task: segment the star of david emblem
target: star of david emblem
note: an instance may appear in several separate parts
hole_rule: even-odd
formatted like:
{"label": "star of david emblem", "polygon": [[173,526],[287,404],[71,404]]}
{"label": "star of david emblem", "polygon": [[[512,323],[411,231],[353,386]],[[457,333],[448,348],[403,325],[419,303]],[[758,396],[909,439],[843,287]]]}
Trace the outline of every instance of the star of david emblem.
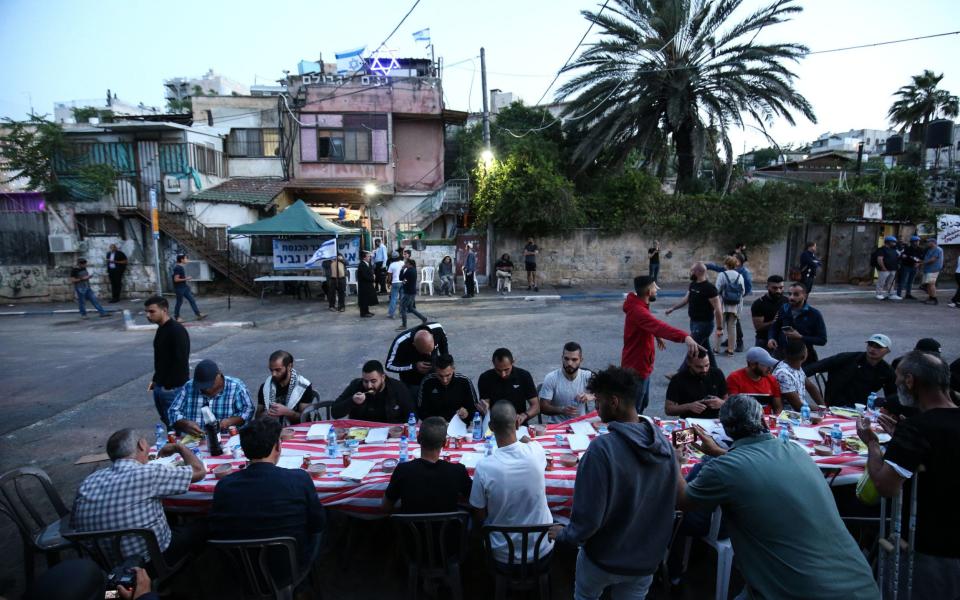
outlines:
{"label": "star of david emblem", "polygon": [[392,70],[399,69],[400,65],[394,56],[392,50],[386,49],[377,52],[371,60],[370,69],[372,72],[377,73],[385,77],[389,75]]}

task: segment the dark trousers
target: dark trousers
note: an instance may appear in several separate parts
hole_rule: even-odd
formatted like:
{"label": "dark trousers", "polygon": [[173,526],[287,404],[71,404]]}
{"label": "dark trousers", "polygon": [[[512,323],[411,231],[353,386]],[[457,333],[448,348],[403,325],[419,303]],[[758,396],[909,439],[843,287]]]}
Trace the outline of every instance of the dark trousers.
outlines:
{"label": "dark trousers", "polygon": [[652,277],[655,282],[657,281],[660,269],[660,265],[658,261],[657,263],[649,263],[649,276]]}
{"label": "dark trousers", "polygon": [[205,520],[198,520],[171,527],[171,542],[163,553],[166,563],[172,564],[192,553],[201,551],[207,539],[207,524]]}
{"label": "dark trousers", "polygon": [[[716,359],[712,349],[712,338],[714,331],[714,321],[690,321],[690,335],[697,343],[706,349],[709,357],[711,366],[716,367]],[[683,370],[686,366],[686,354],[680,366],[679,370]]]}
{"label": "dark trousers", "polygon": [[808,295],[812,290],[814,283],[814,276],[810,276],[808,277],[803,277],[801,282],[804,286],[806,290]]}
{"label": "dark trousers", "polygon": [[380,293],[387,294],[386,283],[386,270],[382,262],[376,262],[374,266],[375,274],[375,288],[378,294]]}
{"label": "dark trousers", "polygon": [[960,273],[955,273],[955,280],[957,285],[957,289],[951,300],[952,303],[960,303]]}
{"label": "dark trousers", "polygon": [[476,288],[475,273],[467,273],[465,277],[465,281],[466,295],[470,297],[474,296],[476,292]]}
{"label": "dark trousers", "polygon": [[416,309],[415,300],[416,295],[403,295],[400,299],[400,313],[402,321],[402,325],[405,329],[407,325],[407,314],[411,313],[421,319],[422,322],[427,323],[427,318]]}
{"label": "dark trousers", "polygon": [[[902,297],[911,295],[914,280],[916,273],[916,267],[901,267],[897,276],[897,295]],[[906,293],[902,293],[905,289]]]}
{"label": "dark trousers", "polygon": [[328,280],[328,291],[327,296],[330,308],[335,308],[339,310],[343,310],[345,305],[346,281],[346,278],[337,278]]}
{"label": "dark trousers", "polygon": [[122,291],[122,281],[124,273],[124,269],[120,268],[115,268],[111,270],[108,268],[108,275],[111,288],[111,302],[118,302],[120,299]]}

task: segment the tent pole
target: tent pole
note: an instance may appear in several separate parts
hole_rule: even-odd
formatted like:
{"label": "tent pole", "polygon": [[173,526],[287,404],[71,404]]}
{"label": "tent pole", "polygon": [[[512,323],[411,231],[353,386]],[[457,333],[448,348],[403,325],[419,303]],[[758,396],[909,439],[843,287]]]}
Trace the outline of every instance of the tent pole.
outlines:
{"label": "tent pole", "polygon": [[232,291],[233,285],[231,275],[231,237],[228,232],[227,239],[227,266],[228,288],[228,305],[227,307],[230,311],[232,304]]}

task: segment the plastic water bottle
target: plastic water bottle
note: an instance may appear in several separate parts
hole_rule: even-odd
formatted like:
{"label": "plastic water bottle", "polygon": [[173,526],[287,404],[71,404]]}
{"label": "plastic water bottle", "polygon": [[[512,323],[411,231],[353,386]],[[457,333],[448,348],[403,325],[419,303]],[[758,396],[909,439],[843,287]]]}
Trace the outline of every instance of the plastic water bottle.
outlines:
{"label": "plastic water bottle", "polygon": [[327,446],[326,451],[327,457],[331,458],[335,458],[337,455],[337,440],[336,433],[332,426],[328,432],[326,440]]}
{"label": "plastic water bottle", "polygon": [[482,423],[481,418],[479,412],[475,412],[472,423],[473,425],[472,438],[473,442],[478,442],[482,441],[483,437],[483,433],[481,429]]}
{"label": "plastic water bottle", "polygon": [[877,395],[875,392],[871,392],[867,397],[865,414],[872,423],[877,421],[876,405]]}
{"label": "plastic water bottle", "polygon": [[811,414],[810,408],[807,402],[804,400],[801,407],[801,424],[806,426],[811,424],[810,414]]}
{"label": "plastic water bottle", "polygon": [[780,440],[786,441],[790,441],[790,427],[789,423],[783,423],[780,427],[778,436]]}
{"label": "plastic water bottle", "polygon": [[162,423],[158,423],[155,428],[156,444],[156,449],[159,453],[159,451],[166,443],[167,438],[166,433],[166,426]]}
{"label": "plastic water bottle", "polygon": [[406,436],[401,436],[399,446],[399,462],[404,463],[409,460],[408,445],[408,440]]}
{"label": "plastic water bottle", "polygon": [[839,455],[842,450],[842,444],[843,434],[839,424],[836,423],[832,426],[830,435],[831,439],[831,449],[833,455]]}
{"label": "plastic water bottle", "polygon": [[485,455],[489,456],[493,453],[494,447],[492,436],[486,436],[485,445]]}
{"label": "plastic water bottle", "polygon": [[416,417],[414,413],[410,413],[408,418],[407,425],[407,439],[410,441],[417,441],[417,421]]}

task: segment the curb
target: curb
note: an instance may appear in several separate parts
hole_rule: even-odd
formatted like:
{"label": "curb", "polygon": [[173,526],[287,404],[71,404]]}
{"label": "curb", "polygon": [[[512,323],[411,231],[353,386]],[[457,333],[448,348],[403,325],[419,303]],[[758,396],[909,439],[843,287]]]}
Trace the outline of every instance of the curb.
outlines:
{"label": "curb", "polygon": [[[193,328],[223,328],[227,327],[246,328],[255,328],[256,324],[252,321],[224,321],[222,322],[211,322],[203,324],[192,322],[184,325],[184,327]],[[128,308],[123,310],[124,329],[127,331],[156,331],[158,326],[153,324],[136,324]]]}
{"label": "curb", "polygon": [[[79,314],[79,309],[52,309],[54,310],[32,311],[10,311],[0,312],[0,317],[7,316],[48,316],[64,314]],[[118,314],[121,312],[116,309],[105,309],[106,314]],[[92,312],[96,312],[94,309]]]}

